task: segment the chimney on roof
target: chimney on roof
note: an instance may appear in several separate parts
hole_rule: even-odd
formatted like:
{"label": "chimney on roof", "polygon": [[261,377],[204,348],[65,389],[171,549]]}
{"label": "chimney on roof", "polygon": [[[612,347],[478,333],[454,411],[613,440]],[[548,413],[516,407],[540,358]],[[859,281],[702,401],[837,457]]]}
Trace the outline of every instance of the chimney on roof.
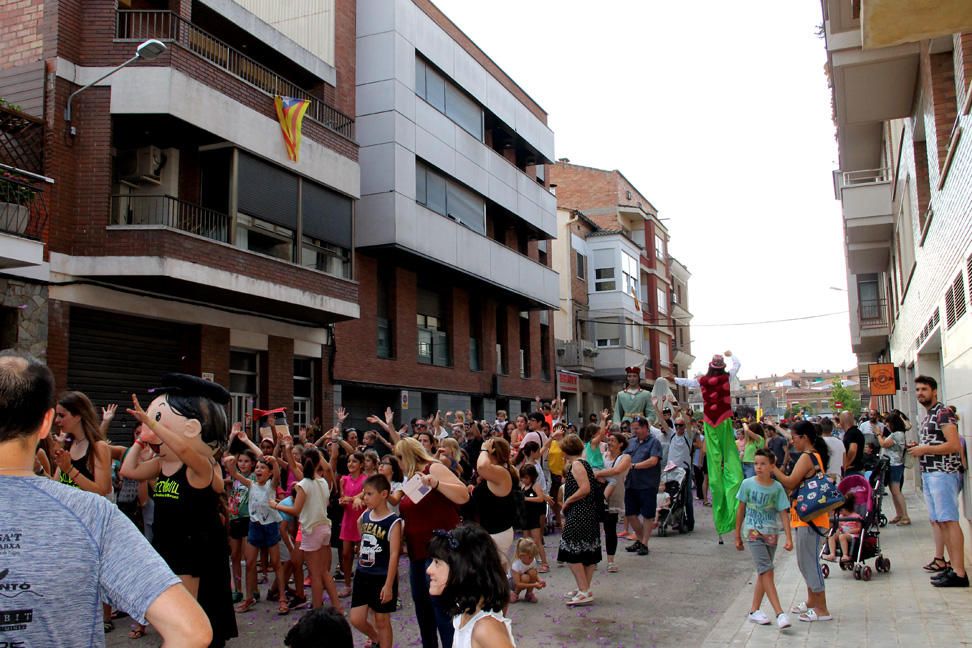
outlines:
{"label": "chimney on roof", "polygon": [[558,163],[562,163],[566,164],[570,163],[570,162],[569,158],[565,157],[563,157],[558,159]]}

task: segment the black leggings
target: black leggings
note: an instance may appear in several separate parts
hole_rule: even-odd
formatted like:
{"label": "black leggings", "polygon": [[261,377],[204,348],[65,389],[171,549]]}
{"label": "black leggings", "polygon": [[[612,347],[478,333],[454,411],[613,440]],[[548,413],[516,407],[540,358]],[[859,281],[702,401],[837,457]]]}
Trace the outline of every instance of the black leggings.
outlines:
{"label": "black leggings", "polygon": [[615,556],[618,544],[617,525],[619,518],[618,513],[610,512],[612,513],[606,513],[602,521],[604,529],[606,549],[607,556]]}

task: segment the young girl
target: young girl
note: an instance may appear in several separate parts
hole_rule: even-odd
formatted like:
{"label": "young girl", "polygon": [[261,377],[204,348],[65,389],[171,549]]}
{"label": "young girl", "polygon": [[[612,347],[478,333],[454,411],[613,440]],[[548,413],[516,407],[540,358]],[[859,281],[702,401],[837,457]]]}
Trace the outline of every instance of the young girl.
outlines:
{"label": "young girl", "polygon": [[362,473],[366,478],[378,473],[379,458],[377,452],[372,450],[364,451],[362,465]]}
{"label": "young girl", "polygon": [[[330,533],[331,525],[326,513],[330,492],[330,468],[315,448],[309,448],[303,454],[303,478],[296,485],[296,494],[293,506],[286,506],[273,500],[270,501],[270,508],[293,516],[299,519],[301,540],[300,547],[310,572],[312,595],[312,605],[315,609],[323,606],[323,590],[326,590],[335,609],[343,613],[334,581],[330,573],[331,552],[330,543]],[[300,578],[302,573],[298,572],[295,577]]]}
{"label": "young girl", "polygon": [[362,471],[364,459],[364,454],[356,450],[348,459],[348,474],[341,477],[340,484],[340,504],[344,507],[341,528],[339,537],[343,543],[341,555],[342,571],[344,576],[345,588],[339,595],[343,598],[351,595],[351,582],[353,557],[361,538],[357,522],[363,510],[363,506],[355,504],[355,497],[361,493],[363,485],[367,477]]}
{"label": "young girl", "polygon": [[426,571],[430,579],[429,594],[440,597],[439,601],[448,613],[453,615],[454,636],[451,644],[453,648],[515,648],[510,621],[503,614],[504,607],[509,604],[510,590],[495,543],[487,532],[477,525],[462,525],[450,531],[436,531],[429,544],[431,562]]}
{"label": "young girl", "polygon": [[[283,562],[284,582],[288,583],[292,576],[294,583],[294,595],[288,600],[288,606],[292,609],[302,608],[306,606],[306,600],[304,578],[304,559],[303,552],[300,548],[299,525],[295,517],[285,512],[280,510],[281,519],[280,528],[281,538],[284,546],[289,555],[289,560]],[[279,503],[281,507],[293,507],[297,488],[296,483],[292,488],[290,494]]]}
{"label": "young girl", "polygon": [[279,529],[281,518],[280,513],[270,508],[269,503],[275,493],[280,477],[280,469],[276,459],[272,456],[262,457],[258,460],[251,480],[237,470],[235,457],[228,455],[224,460],[224,464],[231,476],[249,489],[249,528],[244,549],[244,556],[246,561],[247,591],[249,595],[235,608],[238,613],[247,612],[257,603],[253,595],[257,590],[257,556],[260,549],[268,549],[270,564],[276,576],[278,587],[278,614],[284,615],[289,612],[286,596],[286,588],[279,585],[284,582],[278,546],[281,540]]}
{"label": "young girl", "polygon": [[383,476],[389,481],[390,487],[388,502],[393,512],[397,515],[399,514],[399,509],[398,505],[403,494],[403,488],[404,478],[403,473],[397,458],[393,455],[389,454],[381,458],[379,464],[378,473]]}
{"label": "young girl", "polygon": [[777,625],[781,630],[790,626],[790,622],[780,603],[774,580],[773,561],[780,531],[785,532],[786,538],[784,549],[791,552],[793,546],[789,515],[790,501],[782,485],[773,479],[772,467],[775,463],[775,455],[767,449],[760,448],[754,452],[754,465],[755,475],[743,481],[736,496],[740,503],[737,510],[735,532],[736,548],[742,552],[744,546],[743,535],[751,552],[758,576],[755,583],[753,600],[748,618],[750,622],[766,626],[772,622],[760,609],[764,595],[768,598],[776,615]]}
{"label": "young girl", "polygon": [[[249,488],[242,480],[234,478],[228,469],[227,483],[229,519],[229,538],[231,554],[231,567],[234,588],[233,593],[233,603],[240,603],[245,598],[254,598],[255,592],[249,591],[245,597],[243,593],[242,562],[245,542],[249,529]],[[251,450],[246,450],[235,457],[236,469],[246,480],[251,480],[256,457]]]}
{"label": "young girl", "polygon": [[822,557],[827,560],[835,560],[835,543],[839,542],[841,550],[841,564],[849,564],[853,562],[854,558],[850,551],[854,539],[860,536],[863,518],[855,510],[856,501],[853,494],[848,494],[845,498],[845,502],[838,511],[838,531],[836,537],[832,535],[828,540],[831,555]]}
{"label": "young girl", "polygon": [[515,548],[516,558],[512,565],[510,574],[512,585],[510,601],[517,602],[520,591],[525,592],[524,598],[527,602],[536,603],[537,599],[534,590],[543,588],[547,585],[544,580],[539,577],[536,559],[539,555],[538,545],[532,540],[528,538],[521,538],[517,543]]}
{"label": "young girl", "polygon": [[[549,573],[549,566],[543,544],[543,524],[545,520],[547,505],[552,499],[538,485],[538,478],[539,472],[536,466],[528,463],[524,465],[519,474],[521,488],[524,494],[526,522],[521,530],[525,539],[531,540],[534,544],[541,561],[539,573]],[[519,542],[516,551],[519,555]]]}

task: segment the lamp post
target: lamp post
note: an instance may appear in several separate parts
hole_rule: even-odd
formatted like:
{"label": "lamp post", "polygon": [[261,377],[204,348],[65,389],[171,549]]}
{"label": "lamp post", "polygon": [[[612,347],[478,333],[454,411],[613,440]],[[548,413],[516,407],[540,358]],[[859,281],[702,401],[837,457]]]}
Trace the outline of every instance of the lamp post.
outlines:
{"label": "lamp post", "polygon": [[149,61],[156,58],[167,49],[166,45],[158,39],[150,39],[143,42],[137,47],[135,55],[121,64],[112,69],[102,76],[73,92],[68,98],[64,114],[64,118],[68,125],[68,132],[72,137],[76,135],[76,128],[71,124],[72,118],[72,104],[75,97],[82,92],[99,83],[108,77],[125,67],[139,60]]}

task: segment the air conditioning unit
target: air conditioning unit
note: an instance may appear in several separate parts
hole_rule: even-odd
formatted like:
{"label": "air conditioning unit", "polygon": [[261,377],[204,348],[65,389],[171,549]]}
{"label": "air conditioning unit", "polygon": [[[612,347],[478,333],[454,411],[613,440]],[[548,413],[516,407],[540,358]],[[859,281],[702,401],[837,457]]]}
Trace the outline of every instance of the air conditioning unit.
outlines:
{"label": "air conditioning unit", "polygon": [[147,184],[161,185],[161,171],[165,164],[165,157],[160,148],[153,146],[147,146],[138,149],[127,151],[119,156],[119,180],[124,183],[135,186]]}

